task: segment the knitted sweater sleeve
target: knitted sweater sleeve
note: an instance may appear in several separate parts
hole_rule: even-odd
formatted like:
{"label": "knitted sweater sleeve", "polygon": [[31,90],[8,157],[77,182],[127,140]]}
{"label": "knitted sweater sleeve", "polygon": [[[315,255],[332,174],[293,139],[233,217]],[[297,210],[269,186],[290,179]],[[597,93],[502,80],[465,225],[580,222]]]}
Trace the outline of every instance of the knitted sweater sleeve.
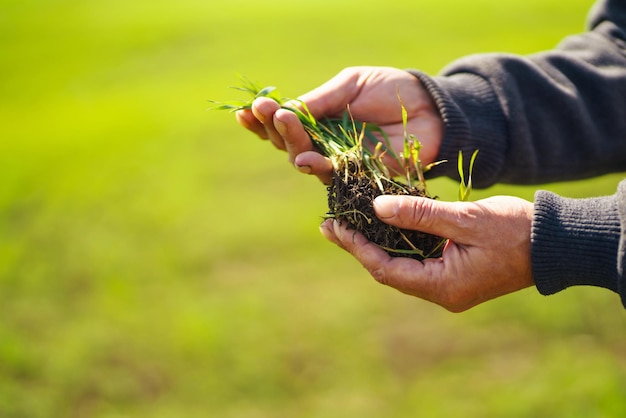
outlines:
{"label": "knitted sweater sleeve", "polygon": [[[626,169],[626,0],[601,0],[593,8],[588,19],[589,32],[568,37],[553,50],[527,56],[500,54],[482,54],[465,57],[447,66],[439,76],[431,77],[419,71],[412,71],[428,89],[438,105],[445,124],[445,132],[439,155],[440,160],[455,161],[459,150],[469,156],[476,148],[480,151],[474,167],[473,180],[475,187],[487,187],[497,182],[504,183],[533,184],[582,178]],[[430,174],[457,177],[455,164],[440,164]]]}
{"label": "knitted sweater sleeve", "polygon": [[[459,150],[468,156],[477,148],[480,152],[472,172],[475,187],[487,187],[497,182],[529,184],[578,179],[626,169],[626,0],[599,0],[589,14],[587,32],[567,38],[553,50],[523,57],[503,54],[485,54],[470,56],[451,63],[439,76],[431,77],[419,71],[411,71],[428,89],[438,106],[445,124],[445,130],[439,160],[455,161]],[[586,199],[567,199],[545,191],[536,192],[532,237],[532,267],[537,288],[543,294],[552,294],[573,285],[595,285],[618,292],[626,308],[626,182],[622,182],[614,196]],[[456,178],[456,164],[441,164],[431,171],[431,176],[444,175]]]}
{"label": "knitted sweater sleeve", "polygon": [[571,286],[580,285],[590,285],[610,289],[620,294],[622,303],[626,308],[626,279],[623,272],[626,267],[626,230],[626,181],[621,182],[615,195],[597,198],[579,199],[567,199],[545,191],[538,191],[535,196],[535,211],[533,221],[531,240],[531,254],[533,273],[537,289],[544,295],[552,294]]}

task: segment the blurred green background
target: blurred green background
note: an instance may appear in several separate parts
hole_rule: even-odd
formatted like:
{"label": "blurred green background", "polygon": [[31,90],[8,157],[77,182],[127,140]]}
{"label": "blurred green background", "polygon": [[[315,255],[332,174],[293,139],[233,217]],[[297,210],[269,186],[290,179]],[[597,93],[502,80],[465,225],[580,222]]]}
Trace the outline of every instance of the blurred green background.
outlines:
{"label": "blurred green background", "polygon": [[[322,83],[348,65],[378,65],[418,68],[434,74],[454,58],[471,53],[501,51],[525,54],[551,48],[565,35],[582,31],[590,0],[446,0],[430,1],[336,0],[259,2],[250,0],[105,1],[99,0],[0,0],[0,417],[360,417],[626,417],[626,317],[617,296],[602,289],[577,288],[546,298],[531,289],[496,300],[458,315],[376,284],[350,257],[321,238],[317,228],[325,208],[325,189],[312,178],[295,173],[284,155],[237,126],[232,114],[207,111],[209,99],[236,99],[237,73],[279,88],[284,95],[294,97]],[[573,197],[612,194],[621,174],[588,181],[540,186]],[[473,194],[475,198],[503,192],[531,199],[535,188],[499,186]],[[455,199],[455,184],[438,178],[429,187],[444,199]]]}

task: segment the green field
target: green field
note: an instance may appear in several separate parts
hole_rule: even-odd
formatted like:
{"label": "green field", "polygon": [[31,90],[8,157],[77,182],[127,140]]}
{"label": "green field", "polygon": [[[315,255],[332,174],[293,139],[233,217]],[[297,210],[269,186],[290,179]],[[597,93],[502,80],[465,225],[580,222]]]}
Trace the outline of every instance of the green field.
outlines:
{"label": "green field", "polygon": [[[590,0],[447,0],[429,1],[338,0],[257,2],[252,0],[105,1],[101,0],[0,0],[0,417],[300,418],[507,417],[626,417],[626,316],[617,296],[603,289],[577,288],[546,298],[531,289],[493,301],[458,315],[376,284],[353,259],[323,239],[317,229],[325,209],[325,190],[315,179],[296,173],[285,156],[237,126],[231,114],[207,111],[209,99],[232,100],[238,73],[278,87],[284,95],[294,97],[324,82],[346,65],[381,65],[422,69],[434,75],[451,60],[470,53],[502,51],[526,54],[551,48],[565,35],[582,31]],[[540,186],[573,197],[612,194],[621,174],[582,182]],[[473,197],[507,193],[531,199],[535,188],[500,186],[477,192]],[[444,199],[455,199],[455,183],[437,178],[428,187]]]}

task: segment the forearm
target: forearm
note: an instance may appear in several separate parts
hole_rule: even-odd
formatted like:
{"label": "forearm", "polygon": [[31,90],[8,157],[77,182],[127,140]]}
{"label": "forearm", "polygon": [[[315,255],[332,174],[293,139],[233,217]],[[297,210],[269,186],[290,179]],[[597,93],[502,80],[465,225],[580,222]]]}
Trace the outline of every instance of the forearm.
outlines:
{"label": "forearm", "polygon": [[[476,187],[485,187],[497,182],[528,184],[581,178],[626,169],[626,35],[623,26],[626,20],[626,1],[606,1],[598,4],[591,16],[590,32],[568,38],[555,50],[527,57],[499,54],[470,56],[453,63],[435,78],[418,72],[413,72],[427,87],[437,102],[446,128],[439,158],[455,161],[459,149],[468,154],[479,148],[480,154],[475,166],[474,179]],[[455,177],[456,164],[440,165],[433,174]]]}

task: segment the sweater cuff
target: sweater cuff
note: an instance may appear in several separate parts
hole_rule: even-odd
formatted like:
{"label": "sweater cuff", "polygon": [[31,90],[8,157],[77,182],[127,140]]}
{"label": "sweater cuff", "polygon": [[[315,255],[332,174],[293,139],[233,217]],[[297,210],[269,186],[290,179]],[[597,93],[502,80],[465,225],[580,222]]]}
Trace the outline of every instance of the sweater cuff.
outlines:
{"label": "sweater cuff", "polygon": [[553,294],[571,286],[582,285],[598,286],[619,292],[618,251],[621,231],[617,200],[614,196],[588,199],[574,199],[564,198],[545,191],[538,191],[535,195],[535,207],[532,230],[532,248],[531,252],[533,273],[537,289],[543,295]]}
{"label": "sweater cuff", "polygon": [[437,160],[445,160],[449,162],[437,166],[429,172],[429,177],[445,175],[459,181],[456,163],[459,151],[463,152],[466,173],[470,157],[475,150],[479,150],[471,180],[476,188],[488,187],[497,181],[503,168],[506,152],[506,122],[496,96],[490,84],[484,78],[468,73],[459,73],[446,76],[431,77],[421,71],[409,70],[409,72],[418,78],[433,98],[438,107],[445,126],[444,135]]}

